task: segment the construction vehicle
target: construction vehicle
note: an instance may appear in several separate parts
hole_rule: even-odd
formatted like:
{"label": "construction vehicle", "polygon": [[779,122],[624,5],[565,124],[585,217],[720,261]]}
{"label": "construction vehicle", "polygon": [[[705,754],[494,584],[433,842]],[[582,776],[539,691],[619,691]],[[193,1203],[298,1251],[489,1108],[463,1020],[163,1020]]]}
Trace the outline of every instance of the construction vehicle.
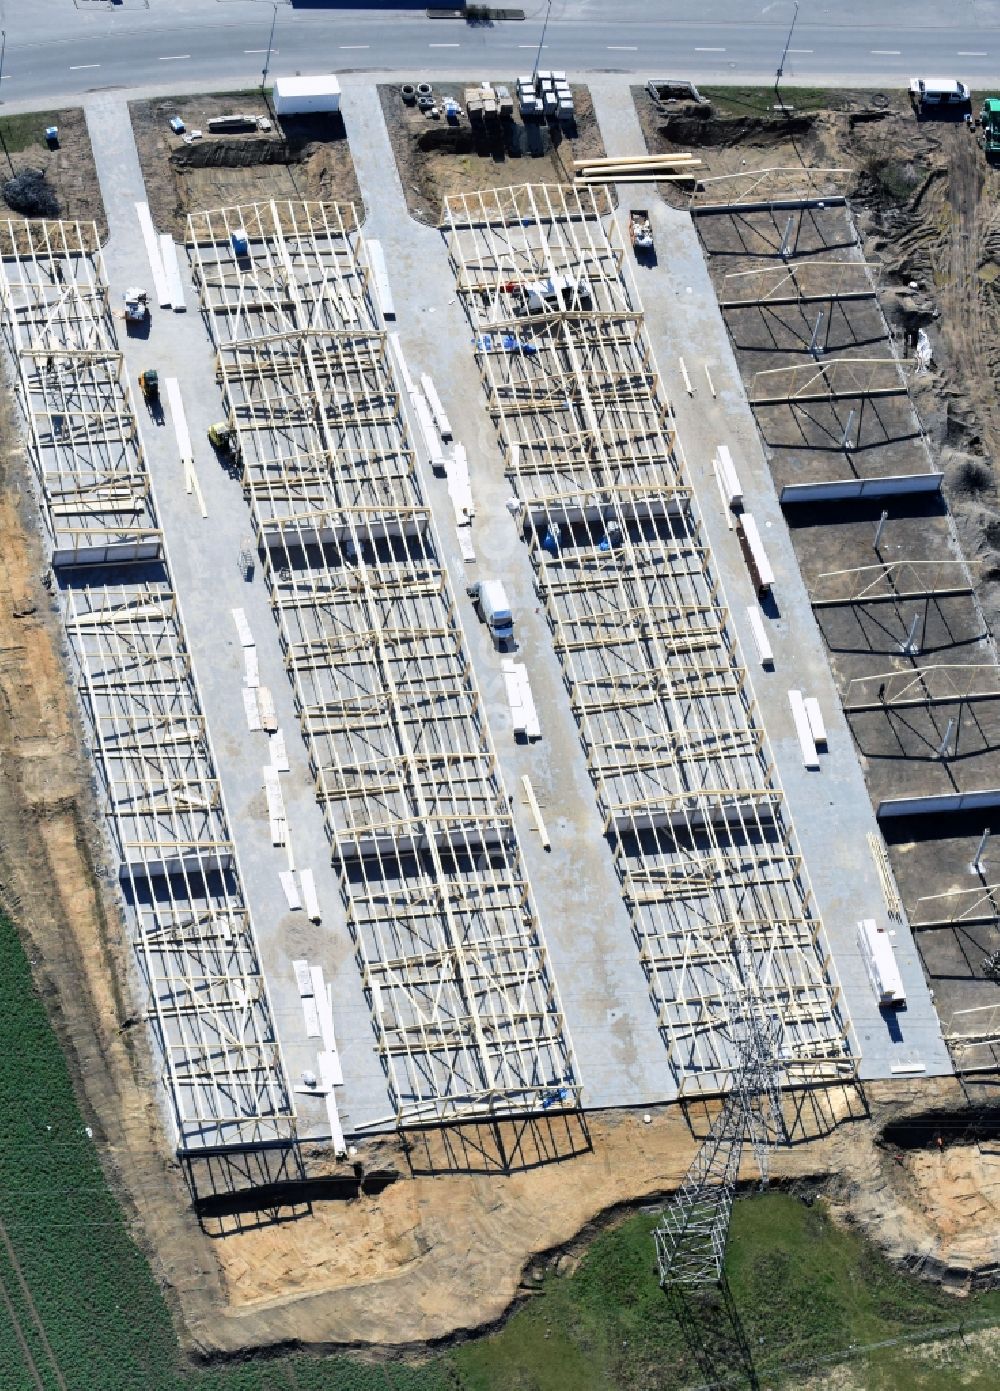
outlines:
{"label": "construction vehicle", "polygon": [[236,443],[235,432],[227,421],[212,423],[208,430],[208,438],[211,445],[221,453],[230,454],[235,453]]}
{"label": "construction vehicle", "polygon": [[980,123],[983,133],[983,146],[987,159],[1000,159],[1000,98],[985,98],[980,114]]}
{"label": "construction vehicle", "polygon": [[513,647],[514,636],[513,617],[503,584],[495,580],[483,580],[467,587],[467,594],[473,599],[477,616],[487,624],[497,650],[505,651],[509,643]]}
{"label": "construction vehicle", "polygon": [[134,286],[127,289],[124,296],[124,315],[126,323],[142,323],[148,317],[149,309],[147,292],[139,287]]}
{"label": "construction vehicle", "polygon": [[237,432],[226,420],[211,424],[207,433],[210,444],[215,449],[227,471],[234,476],[238,473],[240,461],[240,446]]}
{"label": "construction vehicle", "polygon": [[909,85],[909,94],[911,105],[918,117],[932,113],[940,108],[968,106],[971,101],[971,92],[968,84],[956,79],[934,78],[911,78]]}
{"label": "construction vehicle", "polygon": [[145,369],[139,376],[139,383],[144,399],[152,408],[159,400],[158,372],[154,369]]}
{"label": "construction vehicle", "polygon": [[632,244],[633,248],[637,255],[642,252],[651,252],[655,246],[649,214],[647,209],[632,208],[629,215],[629,226]]}

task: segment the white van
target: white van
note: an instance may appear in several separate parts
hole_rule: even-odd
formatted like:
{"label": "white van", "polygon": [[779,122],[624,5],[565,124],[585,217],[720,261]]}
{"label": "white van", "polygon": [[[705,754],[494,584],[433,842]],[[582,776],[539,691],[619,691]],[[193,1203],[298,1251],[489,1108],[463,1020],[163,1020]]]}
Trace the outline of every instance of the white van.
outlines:
{"label": "white van", "polygon": [[934,78],[911,78],[909,85],[910,102],[916,112],[934,106],[967,104],[971,102],[971,91],[968,85],[958,80]]}

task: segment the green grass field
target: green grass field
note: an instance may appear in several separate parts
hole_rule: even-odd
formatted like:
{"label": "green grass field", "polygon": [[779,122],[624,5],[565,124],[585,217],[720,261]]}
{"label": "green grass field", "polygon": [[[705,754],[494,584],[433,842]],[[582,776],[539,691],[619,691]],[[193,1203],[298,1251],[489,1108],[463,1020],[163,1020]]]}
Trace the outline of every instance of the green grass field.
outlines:
{"label": "green grass field", "polygon": [[[179,1351],[165,1304],[108,1188],[76,1104],[63,1057],[32,984],[25,954],[9,921],[0,917],[0,1383],[2,1391],[324,1391],[668,1391],[726,1378],[747,1386],[751,1359],[763,1386],[800,1385],[804,1375],[793,1366],[958,1321],[1000,1323],[1000,1292],[958,1303],[934,1288],[902,1277],[860,1239],[833,1226],[823,1208],[777,1193],[737,1204],[727,1264],[736,1322],[715,1296],[677,1312],[656,1285],[650,1231],[656,1217],[640,1213],[599,1237],[571,1276],[550,1275],[500,1332],[417,1363],[370,1364],[346,1358],[282,1357],[209,1368],[191,1368]],[[917,1345],[877,1351],[861,1364],[865,1391],[944,1391],[958,1385],[978,1391],[998,1385],[994,1366],[956,1337],[925,1362]]]}
{"label": "green grass field", "polygon": [[44,112],[32,112],[0,117],[0,143],[11,154],[18,153],[33,145],[45,145],[44,132],[48,126],[61,126],[69,112],[63,110]]}

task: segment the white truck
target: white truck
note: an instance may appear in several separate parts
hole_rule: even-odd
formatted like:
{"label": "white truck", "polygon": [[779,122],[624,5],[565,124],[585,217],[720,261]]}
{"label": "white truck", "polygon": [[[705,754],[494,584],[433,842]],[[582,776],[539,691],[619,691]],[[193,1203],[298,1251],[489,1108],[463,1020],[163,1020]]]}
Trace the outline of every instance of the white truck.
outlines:
{"label": "white truck", "polygon": [[909,83],[909,93],[911,105],[917,114],[939,107],[968,105],[971,101],[971,92],[968,84],[956,79],[934,78],[912,78]]}
{"label": "white truck", "polygon": [[496,580],[483,580],[467,587],[467,592],[473,600],[478,617],[487,624],[497,650],[504,651],[514,643],[513,617],[503,584]]}
{"label": "white truck", "polygon": [[880,1008],[900,1009],[906,1007],[906,996],[889,933],[872,919],[865,919],[858,923],[858,944],[870,978]]}

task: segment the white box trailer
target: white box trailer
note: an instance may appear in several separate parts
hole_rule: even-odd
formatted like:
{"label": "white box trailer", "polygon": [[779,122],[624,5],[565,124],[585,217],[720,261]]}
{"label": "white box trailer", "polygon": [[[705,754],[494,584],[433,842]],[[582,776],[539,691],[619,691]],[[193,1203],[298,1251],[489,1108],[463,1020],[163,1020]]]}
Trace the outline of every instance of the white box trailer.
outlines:
{"label": "white box trailer", "polygon": [[858,944],[880,1007],[901,1008],[906,1006],[906,996],[889,933],[872,919],[865,919],[858,922]]}
{"label": "white box trailer", "polygon": [[335,113],[340,111],[341,90],[338,79],[332,74],[302,77],[298,76],[274,78],[273,104],[277,116],[305,114]]}

